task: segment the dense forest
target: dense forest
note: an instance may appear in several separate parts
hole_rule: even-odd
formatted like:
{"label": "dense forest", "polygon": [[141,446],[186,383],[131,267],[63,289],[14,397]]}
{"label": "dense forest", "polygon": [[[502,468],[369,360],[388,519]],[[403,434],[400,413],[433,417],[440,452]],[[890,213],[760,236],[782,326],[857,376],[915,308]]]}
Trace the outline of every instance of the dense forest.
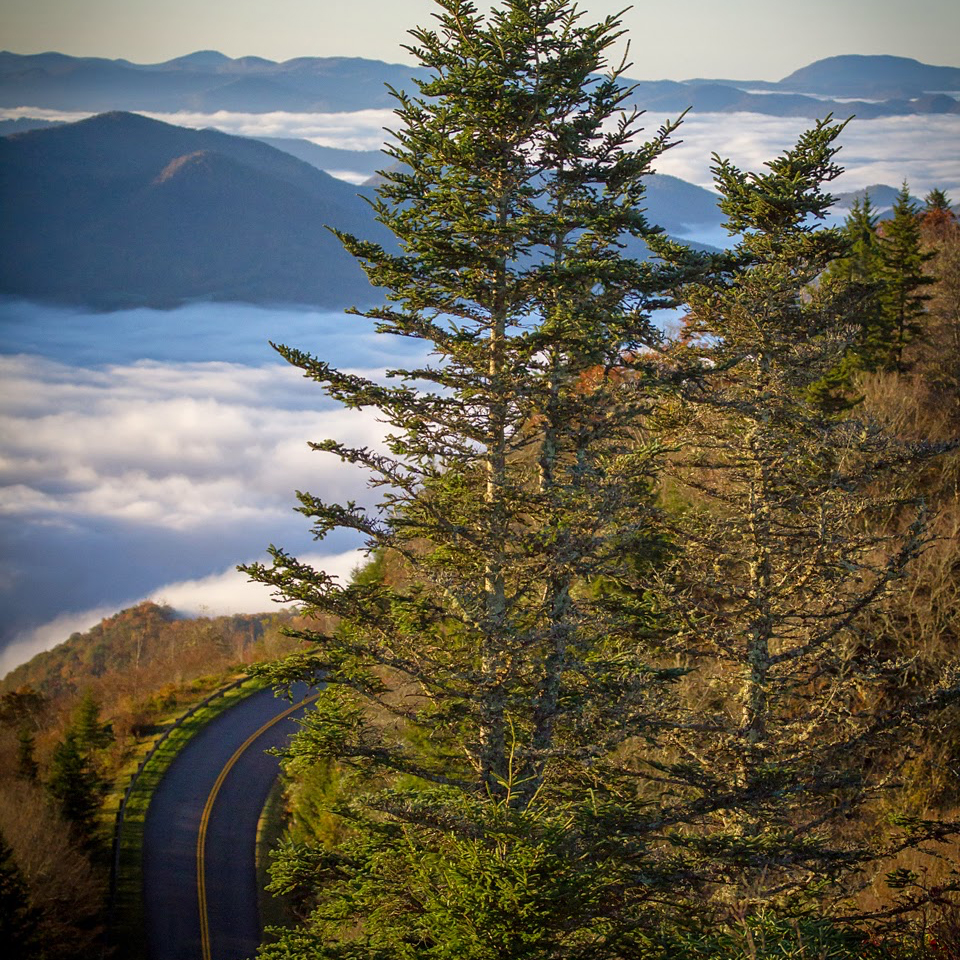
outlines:
{"label": "dense forest", "polygon": [[[436,25],[412,31],[411,51],[432,75],[416,96],[399,94],[400,132],[376,211],[400,241],[401,255],[349,235],[340,237],[389,300],[368,312],[384,333],[425,340],[436,359],[382,383],[338,370],[291,345],[279,352],[345,406],[374,408],[389,429],[385,450],[325,441],[313,446],[366,470],[382,498],[375,511],[298,494],[315,537],[342,527],[363,534],[374,564],[346,587],[281,550],[247,572],[307,611],[303,652],[264,668],[274,683],[326,679],[327,685],[288,752],[292,828],[273,865],[273,889],[299,899],[300,922],[261,950],[263,958],[669,958],[951,956],[957,953],[958,546],[958,226],[948,198],[935,189],[919,209],[905,184],[890,219],[879,224],[865,198],[842,229],[825,227],[845,124],[826,117],[756,173],[715,157],[715,182],[732,245],[724,254],[702,254],[667,239],[644,217],[644,179],[683,130],[668,122],[642,145],[617,72],[597,77],[619,30],[616,18],[588,26],[567,1],[507,2],[485,19],[470,2],[440,0]],[[625,252],[624,236],[640,237],[658,258],[639,264]],[[653,320],[669,306],[683,319],[667,334]]]}
{"label": "dense forest", "polygon": [[[291,900],[295,915],[260,951],[268,960],[507,960],[696,960],[874,958],[929,960],[960,956],[960,674],[960,222],[942,190],[915,205],[905,183],[889,220],[878,221],[866,196],[841,228],[825,227],[845,124],[828,117],[757,173],[717,157],[713,171],[732,246],[723,253],[702,253],[670,240],[644,217],[644,180],[679,133],[669,122],[643,144],[620,69],[601,77],[619,22],[586,23],[567,0],[509,0],[486,18],[465,0],[439,0],[436,25],[413,31],[410,49],[432,78],[397,98],[401,132],[375,208],[400,248],[340,236],[388,300],[367,313],[387,333],[426,340],[435,359],[382,382],[338,370],[290,345],[279,352],[346,407],[374,407],[390,431],[382,450],[321,441],[314,448],[366,469],[381,498],[376,510],[297,495],[315,536],[346,528],[365,537],[370,562],[345,585],[280,550],[246,571],[300,607],[299,615],[183,621],[150,604],[125,612],[15,671],[3,684],[0,882],[6,941],[48,957],[84,955],[100,937],[103,838],[96,819],[107,780],[156,718],[242,663],[281,686],[300,679],[327,684],[286,755],[287,833],[273,860],[272,889]],[[657,258],[630,259],[623,237],[641,238]],[[682,318],[668,331],[654,321],[665,308]]]}
{"label": "dense forest", "polygon": [[145,603],[121,612],[12,671],[0,683],[0,892],[3,902],[0,936],[5,956],[55,960],[98,955],[104,946],[110,849],[119,782],[124,782],[149,743],[175,716],[261,659],[273,659],[290,651],[291,644],[279,631],[294,620],[290,614],[180,619],[167,607]]}
{"label": "dense forest", "polygon": [[[946,958],[960,955],[956,817],[960,798],[956,657],[960,639],[960,222],[941,191],[912,206],[905,188],[893,219],[878,224],[866,197],[831,241],[844,251],[797,283],[795,309],[832,283],[846,306],[827,356],[795,375],[803,386],[781,410],[719,360],[733,333],[708,349],[716,330],[692,310],[658,363],[680,364],[691,352],[722,373],[712,396],[679,388],[630,438],[626,455],[641,462],[646,530],[634,520],[614,549],[629,574],[586,576],[570,592],[592,607],[588,623],[622,629],[645,655],[640,666],[625,654],[622,638],[603,667],[628,687],[667,683],[671,708],[686,721],[653,719],[638,708],[622,714],[624,693],[610,677],[595,677],[597,649],[563,668],[576,678],[556,711],[574,713],[577,727],[603,731],[579,786],[595,817],[600,792],[613,789],[599,757],[611,748],[626,779],[601,811],[599,846],[647,826],[666,798],[672,813],[656,826],[669,847],[696,851],[643,862],[643,877],[659,885],[639,891],[644,918],[631,921],[630,947],[614,947],[594,931],[610,925],[611,897],[628,883],[594,847],[590,864],[568,795],[549,795],[553,770],[538,775],[519,767],[521,719],[545,688],[544,680],[509,705],[508,735],[501,736],[505,766],[477,789],[488,812],[449,794],[450,750],[459,747],[476,769],[479,744],[465,737],[463,712],[488,708],[474,695],[483,674],[434,594],[451,559],[423,531],[423,518],[402,523],[417,532],[400,546],[392,529],[347,592],[297,568],[289,557],[259,574],[314,608],[316,615],[333,611],[343,625],[335,636],[312,624],[293,632],[315,648],[265,668],[280,685],[295,678],[342,677],[287,757],[286,799],[290,825],[276,856],[273,889],[295,902],[300,928],[264,950],[263,956]],[[755,543],[755,491],[746,459],[743,411],[732,422],[727,413],[745,402],[751,418],[776,417],[778,449],[764,448],[782,472],[769,477],[771,510],[786,511],[767,532],[771,660],[797,650],[795,669],[765,680],[761,701],[748,713],[742,677],[755,669],[749,646],[738,649],[757,621],[747,544]],[[542,472],[543,433],[532,425],[509,459],[524,492]],[[482,487],[444,477],[431,533],[462,523],[453,495],[480,497]],[[754,717],[766,743],[752,780],[742,783],[743,748],[735,741]],[[611,373],[596,366],[578,373],[577,390],[595,391]],[[597,924],[590,932],[603,944],[587,953],[575,922]],[[707,796],[722,791],[722,814],[712,822],[702,808]],[[866,463],[854,459],[851,439],[869,436]],[[402,949],[388,949],[414,917],[420,922]],[[604,731],[593,697],[617,711]],[[555,766],[570,764],[569,744],[552,752]],[[794,328],[790,350],[802,350],[807,327]],[[814,463],[830,458],[831,473],[809,477]],[[548,795],[557,820],[531,804]],[[463,673],[458,691],[437,668]],[[850,485],[849,503],[837,504],[836,486]],[[680,840],[680,805],[693,836]],[[691,894],[713,889],[705,909]],[[330,944],[346,940],[354,952],[338,953]],[[612,378],[618,393],[637,384]],[[466,567],[479,580],[480,560]]]}

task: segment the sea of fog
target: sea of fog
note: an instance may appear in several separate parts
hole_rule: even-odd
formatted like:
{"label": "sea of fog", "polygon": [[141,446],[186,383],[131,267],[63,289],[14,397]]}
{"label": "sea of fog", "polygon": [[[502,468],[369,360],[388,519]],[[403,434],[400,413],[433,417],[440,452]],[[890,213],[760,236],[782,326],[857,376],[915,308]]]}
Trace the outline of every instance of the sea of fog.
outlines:
{"label": "sea of fog", "polygon": [[[335,313],[234,305],[193,305],[170,311],[138,309],[103,314],[9,300],[0,303],[0,546],[6,561],[0,573],[0,674],[126,605],[151,597],[185,613],[257,612],[271,607],[269,592],[235,572],[235,564],[262,558],[269,543],[285,547],[335,574],[347,575],[360,558],[357,541],[340,535],[314,543],[292,492],[303,489],[332,500],[371,501],[362,474],[331,456],[310,452],[306,442],[331,437],[369,445],[382,443],[383,428],[371,413],[344,411],[273,353],[269,340],[295,345],[341,367],[376,374],[417,359],[421,347],[409,340],[378,337],[368,321]],[[960,201],[960,116],[923,116],[854,121],[844,131],[839,159],[848,170],[833,188],[835,192],[908,179],[915,197],[939,186]],[[684,141],[661,157],[656,169],[709,187],[712,151],[747,169],[755,169],[790,146],[810,121],[748,114],[694,114],[686,120],[677,137]],[[166,121],[254,136],[305,137],[328,146],[377,150],[394,118],[389,110],[343,114],[178,114],[157,116]],[[27,116],[72,120],[84,115],[25,109],[0,111],[0,117]],[[691,237],[720,246],[723,235]],[[651,133],[663,118],[649,117]]]}
{"label": "sea of fog", "polygon": [[[960,161],[956,145],[960,142],[960,114],[926,114],[862,120],[854,117],[841,134],[838,160],[847,170],[835,187],[840,191],[849,191],[880,183],[897,186],[907,178],[914,196],[922,196],[935,186],[946,190],[957,201],[960,197]],[[712,184],[711,165],[714,151],[745,169],[756,170],[794,143],[798,135],[813,126],[811,118],[779,117],[750,113],[692,113],[684,120],[674,139],[678,143],[655,162],[656,170],[710,188]],[[255,137],[283,137],[307,139],[319,145],[358,150],[380,150],[388,130],[398,123],[392,110],[372,109],[352,112],[328,113],[247,113],[223,111],[212,113],[181,112],[173,113],[143,112],[148,116],[181,126],[218,129],[231,134]],[[72,122],[90,116],[89,112],[63,111],[26,107],[0,108],[0,119],[28,117]],[[649,113],[642,118],[646,136],[652,136],[667,117]],[[355,170],[330,171],[350,181],[362,181],[366,176]]]}
{"label": "sea of fog", "polygon": [[270,593],[233,570],[237,563],[259,559],[271,542],[311,557],[329,572],[346,575],[360,558],[355,539],[333,535],[318,545],[310,536],[306,519],[293,511],[297,488],[334,500],[369,500],[362,475],[332,456],[309,451],[308,441],[332,437],[363,445],[380,445],[384,429],[370,413],[344,410],[274,352],[269,341],[293,344],[345,369],[380,377],[386,368],[422,359],[422,348],[411,340],[375,335],[371,322],[344,314],[235,305],[195,305],[169,311],[141,309],[102,314],[9,300],[0,304],[0,423],[3,437],[0,541],[6,561],[0,583],[0,673],[105,616],[144,597],[166,602],[184,613],[254,612],[271,608]]}

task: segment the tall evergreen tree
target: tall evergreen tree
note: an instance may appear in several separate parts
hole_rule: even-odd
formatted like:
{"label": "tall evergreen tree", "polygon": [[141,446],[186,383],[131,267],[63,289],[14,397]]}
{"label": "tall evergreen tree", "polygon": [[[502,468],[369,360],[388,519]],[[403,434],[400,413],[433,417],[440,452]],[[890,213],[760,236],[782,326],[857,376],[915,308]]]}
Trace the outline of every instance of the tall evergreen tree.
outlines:
{"label": "tall evergreen tree", "polygon": [[[293,347],[280,353],[347,407],[375,409],[391,431],[382,450],[323,440],[314,447],[367,470],[381,500],[373,510],[298,494],[318,539],[335,529],[354,530],[402,576],[356,578],[346,586],[275,547],[272,565],[244,569],[318,618],[295,632],[310,648],[268,669],[275,682],[327,681],[289,754],[290,768],[335,764],[341,797],[331,843],[290,842],[274,864],[275,889],[311,888],[318,904],[306,923],[262,951],[274,958],[635,958],[671,956],[663,918],[705,903],[730,911],[772,908],[834,879],[838,890],[879,852],[836,827],[846,815],[872,809],[882,785],[884,748],[911,722],[957,698],[955,682],[923,691],[897,712],[862,709],[862,701],[896,668],[872,651],[860,614],[892,585],[924,541],[921,521],[898,540],[870,526],[875,513],[909,508],[900,492],[875,486],[930,452],[900,448],[871,424],[843,423],[809,403],[810,386],[836,363],[847,341],[847,284],[812,282],[848,247],[837,231],[815,231],[808,220],[825,214],[839,124],[821,123],[761,176],[716,164],[730,229],[745,239],[694,284],[695,262],[652,230],[642,215],[643,178],[670,138],[670,125],[637,151],[619,75],[596,77],[620,31],[616,17],[587,27],[569,0],[509,0],[486,19],[466,0],[438,0],[438,26],[414,31],[411,52],[432,72],[417,96],[398,94],[401,129],[375,209],[399,240],[399,254],[346,235],[342,239],[388,298],[368,314],[384,333],[423,340],[435,358],[420,368],[391,372],[399,386],[341,372]],[[690,335],[668,363],[649,317],[678,288],[692,307]],[[650,494],[664,463],[688,499],[676,515],[655,508]],[[624,236],[646,239],[672,266],[638,262],[623,255]],[[954,829],[906,821],[893,849]],[[644,441],[660,430],[672,446]]]}
{"label": "tall evergreen tree", "polygon": [[810,387],[810,397],[825,410],[833,412],[850,409],[862,399],[856,395],[857,376],[866,370],[871,371],[885,368],[889,362],[891,333],[882,304],[883,283],[880,274],[881,266],[880,243],[877,231],[877,218],[868,193],[862,199],[856,198],[841,230],[846,246],[838,257],[829,264],[823,274],[823,281],[844,292],[845,304],[844,312],[852,328],[849,334],[850,343],[836,364]]}
{"label": "tall evergreen tree", "polygon": [[0,950],[6,960],[27,960],[32,957],[42,956],[40,940],[38,933],[38,912],[30,904],[26,885],[13,857],[12,851],[4,838],[0,834]]}
{"label": "tall evergreen tree", "polygon": [[923,214],[938,213],[948,215],[953,215],[952,206],[950,200],[945,191],[939,188],[933,188],[924,199],[924,203]]}
{"label": "tall evergreen tree", "polygon": [[92,691],[86,690],[75,711],[71,729],[75,732],[78,744],[82,750],[89,752],[102,749],[112,743],[114,739],[112,728],[110,724],[101,720],[100,711],[100,705]]}
{"label": "tall evergreen tree", "polygon": [[875,285],[880,261],[879,247],[877,233],[878,216],[875,212],[868,192],[865,192],[862,200],[856,197],[841,231],[849,245],[843,256],[834,261],[825,272],[827,276],[837,278],[849,283]]}
{"label": "tall evergreen tree", "polygon": [[63,817],[75,829],[78,840],[87,845],[93,842],[96,820],[105,785],[94,768],[87,754],[82,748],[76,732],[70,729],[54,750],[47,785],[49,792],[56,802]]}
{"label": "tall evergreen tree", "polygon": [[924,205],[920,215],[922,240],[928,245],[932,241],[936,241],[941,244],[945,241],[949,241],[958,224],[958,217],[947,194],[942,189],[934,188],[924,199]]}
{"label": "tall evergreen tree", "polygon": [[[282,854],[276,872],[279,887],[310,876],[320,904],[307,929],[287,936],[266,955],[413,957],[599,956],[635,927],[659,880],[634,840],[616,841],[604,826],[606,814],[590,801],[595,762],[644,733],[664,684],[678,673],[644,666],[644,646],[652,618],[638,587],[638,569],[652,550],[648,470],[658,451],[636,445],[634,427],[662,385],[647,353],[661,341],[649,318],[674,272],[623,255],[624,237],[657,238],[642,214],[644,178],[669,141],[670,124],[639,149],[628,146],[638,127],[618,74],[596,76],[620,31],[616,17],[588,26],[569,0],[509,0],[486,20],[465,0],[439,0],[438,26],[414,30],[411,52],[433,74],[416,97],[398,93],[400,129],[375,209],[401,243],[399,255],[352,237],[341,237],[389,301],[368,313],[385,333],[423,340],[437,360],[419,369],[393,372],[401,386],[382,386],[285,346],[280,353],[348,407],[374,407],[391,429],[386,452],[326,441],[315,446],[366,469],[383,496],[376,512],[300,494],[301,508],[319,538],[336,527],[360,531],[369,548],[401,558],[407,573],[401,585],[358,579],[346,587],[275,548],[272,567],[248,567],[250,575],[311,610],[339,617],[337,632],[295,631],[313,650],[272,669],[275,681],[324,678],[329,683],[292,748],[293,764],[336,761],[348,798],[340,808],[350,834],[333,852],[294,844]],[[637,804],[629,794],[605,797],[604,805]]]}
{"label": "tall evergreen tree", "polygon": [[702,885],[700,901],[733,918],[798,907],[809,895],[834,907],[865,884],[899,850],[955,835],[960,824],[887,817],[886,802],[900,763],[912,748],[914,724],[933,723],[960,695],[956,673],[948,669],[894,704],[884,696],[906,666],[879,645],[866,615],[899,581],[928,538],[922,499],[909,493],[902,480],[941,450],[936,446],[902,443],[873,421],[825,414],[810,398],[810,385],[840,357],[850,318],[844,288],[816,279],[846,245],[839,230],[810,228],[833,201],[823,187],[841,172],[833,157],[842,125],[822,121],[762,174],[749,174],[724,161],[714,167],[730,231],[743,235],[727,269],[685,289],[690,314],[686,361],[702,363],[700,375],[688,377],[669,429],[676,452],[664,466],[671,488],[687,507],[666,517],[674,548],[660,577],[661,607],[675,611],[679,630],[669,643],[693,673],[683,682],[676,702],[677,721],[659,761],[652,750],[650,779],[669,789],[661,816],[676,818],[683,860]]}
{"label": "tall evergreen tree", "polygon": [[893,218],[884,223],[880,245],[881,263],[880,275],[883,283],[882,305],[885,319],[891,330],[891,369],[904,369],[903,351],[906,345],[921,332],[919,321],[924,312],[924,304],[927,298],[922,289],[932,281],[924,274],[923,265],[931,256],[922,250],[919,211],[911,199],[907,182],[905,180],[893,206]]}

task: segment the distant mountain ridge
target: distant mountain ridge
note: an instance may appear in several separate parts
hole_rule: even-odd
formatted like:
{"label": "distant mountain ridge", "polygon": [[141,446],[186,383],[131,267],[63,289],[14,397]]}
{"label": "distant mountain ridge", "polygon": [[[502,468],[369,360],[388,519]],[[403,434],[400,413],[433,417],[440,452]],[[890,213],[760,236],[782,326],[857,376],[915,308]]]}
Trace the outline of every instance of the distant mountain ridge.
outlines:
{"label": "distant mountain ridge", "polygon": [[[279,63],[259,57],[230,58],[216,51],[200,51],[157,64],[136,64],[123,59],[78,58],[56,53],[21,55],[6,51],[0,53],[0,107],[98,111],[121,110],[145,111],[336,112],[394,106],[387,87],[411,90],[414,79],[427,76],[422,68],[361,58],[333,57],[302,57]],[[878,116],[960,112],[960,101],[950,93],[960,93],[960,68],[932,66],[904,57],[847,55],[823,59],[796,70],[778,82],[700,78],[686,81],[655,80],[625,81],[637,85],[636,103],[643,108],[674,113],[690,107],[701,112],[757,112],[771,115],[816,117],[832,110],[868,118]],[[851,103],[834,102],[835,97],[864,99]]]}
{"label": "distant mountain ridge", "polygon": [[56,53],[21,55],[6,51],[0,52],[0,107],[30,106],[66,110],[112,111],[117,110],[147,110],[160,112],[229,110],[259,113],[280,110],[299,112],[335,112],[394,106],[385,85],[402,88],[411,86],[413,77],[426,75],[422,69],[358,57],[299,58],[279,63],[254,56],[232,59],[215,51],[202,51],[159,64],[135,64],[125,60],[72,57]]}
{"label": "distant mountain ridge", "polygon": [[142,305],[168,307],[192,300],[211,300],[303,304],[332,307],[373,302],[378,297],[361,270],[326,225],[390,244],[392,240],[354,188],[283,152],[258,141],[209,130],[192,130],[118,111],[75,123],[0,138],[0,205],[5,211],[0,227],[0,293],[88,305],[104,309]]}
{"label": "distant mountain ridge", "polygon": [[842,55],[823,59],[795,71],[780,81],[777,87],[805,93],[835,96],[850,96],[876,98],[919,97],[926,93],[960,92],[960,68],[928,65],[911,58],[881,55]]}

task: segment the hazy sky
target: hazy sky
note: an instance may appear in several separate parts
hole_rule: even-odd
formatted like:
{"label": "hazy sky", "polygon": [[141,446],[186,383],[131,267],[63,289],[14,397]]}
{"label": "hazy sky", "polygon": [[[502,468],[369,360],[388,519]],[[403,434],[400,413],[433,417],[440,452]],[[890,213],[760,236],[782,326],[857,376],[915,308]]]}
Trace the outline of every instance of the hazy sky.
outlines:
{"label": "hazy sky", "polygon": [[[201,49],[217,49],[230,56],[257,55],[279,60],[302,56],[363,56],[397,62],[409,59],[400,47],[410,26],[428,21],[433,0],[300,0],[132,0],[4,0],[0,14],[0,44],[17,53],[34,53],[54,50],[78,56],[122,57],[138,62],[158,62]],[[813,60],[844,53],[901,55],[940,65],[959,65],[960,4],[939,0],[684,0],[639,2],[623,18],[630,31],[634,78],[651,79],[702,76],[776,80]],[[580,5],[597,19],[622,9],[620,0],[586,0]]]}

